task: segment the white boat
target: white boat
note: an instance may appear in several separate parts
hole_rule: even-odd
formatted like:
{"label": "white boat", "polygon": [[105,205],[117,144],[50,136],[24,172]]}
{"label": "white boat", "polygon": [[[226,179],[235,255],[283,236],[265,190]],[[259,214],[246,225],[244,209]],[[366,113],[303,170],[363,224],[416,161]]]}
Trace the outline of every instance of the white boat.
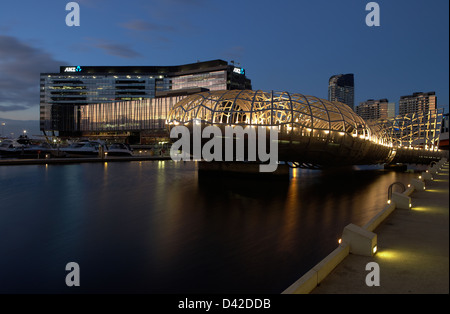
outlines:
{"label": "white boat", "polygon": [[25,147],[27,146],[16,141],[18,140],[5,139],[0,142],[0,156],[5,157],[16,157],[20,156],[23,152]]}
{"label": "white boat", "polygon": [[113,143],[107,147],[107,150],[108,156],[132,156],[132,150],[127,144],[119,143]]}
{"label": "white boat", "polygon": [[53,147],[50,143],[45,142],[41,142],[43,143],[32,145],[30,145],[24,148],[22,154],[18,157],[23,158],[44,158],[56,156],[57,152],[57,149]]}
{"label": "white boat", "polygon": [[103,150],[103,153],[107,151],[104,143],[97,141],[79,141],[74,143],[67,147],[60,148],[60,153],[65,157],[95,157],[99,156],[99,150]]}

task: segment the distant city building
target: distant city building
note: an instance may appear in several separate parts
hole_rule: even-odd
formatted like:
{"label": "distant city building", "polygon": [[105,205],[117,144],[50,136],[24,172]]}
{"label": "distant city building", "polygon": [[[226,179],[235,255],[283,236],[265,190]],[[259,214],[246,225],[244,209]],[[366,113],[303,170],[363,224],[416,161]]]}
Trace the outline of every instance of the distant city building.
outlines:
{"label": "distant city building", "polygon": [[449,113],[447,113],[443,115],[443,117],[441,127],[440,137],[439,148],[445,150],[449,150]]}
{"label": "distant city building", "polygon": [[222,60],[213,60],[177,66],[60,66],[60,73],[41,73],[40,78],[40,128],[44,133],[48,132],[62,136],[99,136],[104,135],[138,137],[144,132],[164,130],[166,115],[175,103],[190,94],[202,91],[213,90],[235,90],[252,89],[251,82],[246,76],[243,68],[237,67]]}
{"label": "distant city building", "polygon": [[437,98],[434,92],[423,93],[421,92],[416,92],[411,95],[401,96],[399,103],[399,115],[403,115],[417,113],[426,113],[429,111],[434,111],[437,107]]}
{"label": "distant city building", "polygon": [[354,74],[340,74],[332,76],[329,80],[328,95],[328,101],[336,101],[341,102],[347,105],[354,110]]}
{"label": "distant city building", "polygon": [[391,118],[395,117],[395,103],[389,102],[388,99],[384,99],[376,100],[371,99],[360,103],[356,108],[356,113],[366,121]]}

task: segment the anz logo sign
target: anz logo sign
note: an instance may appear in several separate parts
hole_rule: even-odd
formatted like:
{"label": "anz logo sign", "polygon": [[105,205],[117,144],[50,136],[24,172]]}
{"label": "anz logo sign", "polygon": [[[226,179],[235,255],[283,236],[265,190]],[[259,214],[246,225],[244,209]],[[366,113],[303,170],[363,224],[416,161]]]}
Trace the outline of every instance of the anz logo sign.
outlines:
{"label": "anz logo sign", "polygon": [[239,74],[243,75],[245,74],[245,70],[243,68],[235,67],[234,66],[233,72]]}
{"label": "anz logo sign", "polygon": [[66,67],[64,71],[65,72],[81,72],[82,70],[83,69],[79,66],[75,66],[77,67]]}

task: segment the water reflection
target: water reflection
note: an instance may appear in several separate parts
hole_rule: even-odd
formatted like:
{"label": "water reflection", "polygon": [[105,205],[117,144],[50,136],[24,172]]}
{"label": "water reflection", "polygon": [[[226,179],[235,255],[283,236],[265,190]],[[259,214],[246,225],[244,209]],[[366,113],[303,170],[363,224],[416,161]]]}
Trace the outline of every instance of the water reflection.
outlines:
{"label": "water reflection", "polygon": [[330,171],[295,170],[289,180],[267,180],[197,175],[197,163],[164,161],[144,162],[8,167],[0,167],[0,228],[2,235],[0,242],[0,292],[69,292],[64,284],[64,269],[66,262],[77,261],[83,271],[83,284],[78,292],[199,293],[279,293],[336,247],[336,241],[345,226],[351,222],[362,226],[385,205],[388,186],[395,181],[408,182],[412,174],[380,171],[356,171],[349,169]]}

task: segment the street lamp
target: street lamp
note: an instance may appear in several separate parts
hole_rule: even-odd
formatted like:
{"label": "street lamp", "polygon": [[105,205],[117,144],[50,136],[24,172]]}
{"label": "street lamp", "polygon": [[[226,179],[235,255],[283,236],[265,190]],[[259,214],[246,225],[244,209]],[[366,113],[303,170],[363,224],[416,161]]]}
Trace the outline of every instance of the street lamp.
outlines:
{"label": "street lamp", "polygon": [[2,136],[4,135],[4,128],[6,124],[7,123],[3,122],[1,123],[2,129],[1,137]]}

